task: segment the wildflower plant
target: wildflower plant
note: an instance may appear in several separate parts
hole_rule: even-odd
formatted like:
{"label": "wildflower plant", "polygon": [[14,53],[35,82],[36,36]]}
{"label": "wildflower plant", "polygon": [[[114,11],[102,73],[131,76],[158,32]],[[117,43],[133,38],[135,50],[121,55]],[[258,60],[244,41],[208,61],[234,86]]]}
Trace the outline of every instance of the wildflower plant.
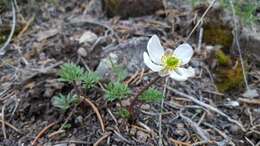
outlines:
{"label": "wildflower plant", "polygon": [[130,90],[126,84],[118,82],[110,82],[107,86],[105,93],[105,98],[109,101],[121,100],[122,99],[129,95],[131,93]]}
{"label": "wildflower plant", "polygon": [[131,118],[130,117],[130,114],[128,110],[125,108],[119,108],[116,113],[116,115],[117,115],[122,118],[127,119]]}
{"label": "wildflower plant", "polygon": [[157,72],[158,72],[160,76],[164,77],[165,76],[169,76],[173,79],[179,81],[184,81],[188,79],[189,77],[193,77],[195,75],[195,71],[192,67],[184,68],[183,66],[189,63],[190,60],[194,52],[192,48],[189,44],[186,43],[181,45],[177,47],[174,51],[170,49],[164,50],[164,49],[161,45],[158,36],[155,35],[154,34],[148,42],[147,49],[148,52],[144,52],[143,55],[144,62],[152,71]]}
{"label": "wildflower plant", "polygon": [[153,102],[160,102],[164,97],[162,93],[162,92],[159,91],[155,89],[151,88],[147,89],[149,90],[144,91],[144,93],[140,95],[138,99],[144,102],[150,103]]}
{"label": "wildflower plant", "polygon": [[95,86],[100,79],[100,77],[96,72],[88,71],[90,72],[85,72],[81,77],[81,79],[83,83],[84,88],[89,89]]}
{"label": "wildflower plant", "polygon": [[53,106],[54,106],[64,111],[65,111],[71,107],[72,105],[76,104],[79,100],[78,96],[69,94],[67,95],[59,94],[58,96],[54,96],[52,99],[52,102]]}
{"label": "wildflower plant", "polygon": [[75,81],[79,81],[81,79],[84,72],[84,70],[80,67],[73,63],[66,63],[62,65],[60,70],[59,70],[58,74],[60,77],[60,81],[67,82],[71,83]]}

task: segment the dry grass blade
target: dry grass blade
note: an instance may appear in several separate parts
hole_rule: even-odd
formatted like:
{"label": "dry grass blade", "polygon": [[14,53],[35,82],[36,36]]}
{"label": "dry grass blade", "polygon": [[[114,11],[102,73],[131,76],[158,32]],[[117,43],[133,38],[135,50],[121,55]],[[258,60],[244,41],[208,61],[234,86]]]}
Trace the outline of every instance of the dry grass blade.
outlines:
{"label": "dry grass blade", "polygon": [[82,99],[90,105],[96,114],[100,123],[101,128],[104,134],[105,131],[105,128],[104,123],[101,116],[99,111],[97,107],[86,97],[81,96]]}
{"label": "dry grass blade", "polygon": [[15,127],[10,123],[6,121],[4,123],[1,119],[0,121],[2,123],[3,125],[3,123],[11,128],[15,131],[20,134],[24,134],[20,131],[22,130],[20,130]]}
{"label": "dry grass blade", "polygon": [[197,104],[205,108],[210,110],[211,111],[215,112],[226,118],[227,118],[227,120],[237,125],[244,131],[246,131],[246,130],[243,125],[239,122],[233,119],[226,114],[221,111],[218,109],[212,106],[200,101],[192,96],[188,95],[177,90],[172,88],[173,87],[167,86],[168,89],[173,92],[179,95],[187,98],[191,100]]}
{"label": "dry grass blade", "polygon": [[45,132],[50,128],[56,124],[56,122],[54,122],[50,124],[40,131],[35,138],[32,143],[32,146],[36,145],[37,140],[42,137]]}
{"label": "dry grass blade", "polygon": [[111,132],[107,132],[109,133],[106,133],[100,138],[95,142],[93,146],[98,146],[100,142],[101,142],[110,135],[111,135]]}
{"label": "dry grass blade", "polygon": [[192,146],[190,143],[179,141],[172,138],[169,138],[169,141],[173,143],[177,146]]}
{"label": "dry grass blade", "polygon": [[4,137],[5,140],[7,137],[6,133],[5,122],[4,115],[5,105],[3,105],[2,110],[1,116],[2,118],[2,129]]}

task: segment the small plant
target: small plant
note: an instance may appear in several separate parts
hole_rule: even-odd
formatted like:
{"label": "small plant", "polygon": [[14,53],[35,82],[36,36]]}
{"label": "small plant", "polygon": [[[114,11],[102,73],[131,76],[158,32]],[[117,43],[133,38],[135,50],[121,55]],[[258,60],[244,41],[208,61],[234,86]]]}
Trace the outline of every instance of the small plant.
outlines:
{"label": "small plant", "polygon": [[53,106],[54,106],[61,109],[61,110],[65,111],[71,107],[73,105],[79,101],[79,100],[78,96],[69,94],[67,95],[59,94],[58,96],[54,96],[52,99],[52,102]]}
{"label": "small plant", "polygon": [[79,81],[81,78],[84,72],[84,70],[80,67],[75,64],[71,63],[66,63],[62,65],[60,71],[59,69],[58,75],[60,76],[60,80],[66,82],[73,83],[75,81]]}
{"label": "small plant", "polygon": [[115,83],[110,82],[107,87],[107,88],[105,92],[105,98],[109,101],[119,100],[124,98],[128,95],[130,94],[130,90],[127,85],[119,82],[115,82]]}
{"label": "small plant", "polygon": [[125,108],[119,108],[116,113],[116,115],[117,115],[122,118],[127,119],[131,118],[130,117],[130,114],[128,110]]}
{"label": "small plant", "polygon": [[96,73],[91,71],[89,72],[85,72],[81,77],[81,79],[83,82],[84,87],[87,89],[94,87],[94,85],[100,80],[100,76]]}
{"label": "small plant", "polygon": [[122,81],[126,78],[128,73],[126,69],[121,66],[113,64],[112,65],[112,72],[115,74],[117,81]]}
{"label": "small plant", "polygon": [[149,90],[144,91],[144,93],[140,95],[140,97],[138,99],[144,102],[150,103],[153,102],[159,102],[164,98],[162,93],[159,91],[155,89],[151,88],[147,89]]}

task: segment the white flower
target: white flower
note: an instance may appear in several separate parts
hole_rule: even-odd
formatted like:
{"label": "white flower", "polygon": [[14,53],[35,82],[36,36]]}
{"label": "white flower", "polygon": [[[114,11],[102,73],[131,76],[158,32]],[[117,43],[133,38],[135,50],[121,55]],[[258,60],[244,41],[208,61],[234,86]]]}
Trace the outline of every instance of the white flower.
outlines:
{"label": "white flower", "polygon": [[194,53],[192,48],[189,44],[185,43],[177,47],[174,51],[170,49],[168,49],[164,51],[164,49],[161,45],[159,38],[155,35],[153,35],[148,42],[147,49],[148,53],[146,52],[143,53],[144,62],[151,70],[155,72],[159,72],[159,76],[164,76],[168,75],[173,79],[179,81],[184,81],[191,77],[195,76],[195,72],[193,68],[191,67],[186,68],[182,67],[183,65],[187,64],[190,60]]}

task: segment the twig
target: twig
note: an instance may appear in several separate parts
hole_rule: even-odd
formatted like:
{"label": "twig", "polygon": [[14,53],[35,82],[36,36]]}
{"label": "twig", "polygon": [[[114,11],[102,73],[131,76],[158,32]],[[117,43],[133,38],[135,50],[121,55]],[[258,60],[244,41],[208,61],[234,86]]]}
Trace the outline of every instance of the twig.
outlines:
{"label": "twig", "polygon": [[0,49],[0,56],[5,54],[5,49],[9,44],[13,36],[15,30],[16,22],[16,13],[14,4],[13,0],[11,0],[12,12],[12,18],[13,16],[12,21],[12,28],[7,40],[6,41],[2,47]]}
{"label": "twig", "polygon": [[22,130],[20,130],[15,127],[10,123],[6,121],[5,120],[4,124],[2,120],[0,120],[1,123],[6,125],[13,129],[15,131],[20,134],[24,134],[20,131]]}
{"label": "twig", "polygon": [[90,105],[96,114],[100,123],[101,128],[104,134],[105,131],[105,128],[104,123],[98,109],[90,100],[86,97],[81,96],[82,99]]}
{"label": "twig", "polygon": [[111,135],[111,132],[107,132],[109,133],[106,133],[95,142],[93,146],[98,146],[100,142],[101,142],[110,135]]}
{"label": "twig", "polygon": [[239,54],[240,61],[242,69],[244,80],[247,90],[250,90],[250,88],[249,88],[247,79],[245,70],[244,63],[242,55],[240,46],[238,38],[238,29],[237,22],[235,18],[235,11],[234,7],[233,2],[232,0],[229,0],[232,10],[234,25],[235,29],[234,27],[234,33],[235,43],[236,43]]}
{"label": "twig", "polygon": [[32,146],[34,146],[39,138],[41,138],[46,131],[50,128],[56,124],[56,122],[54,122],[48,125],[48,126],[41,130],[35,138],[32,143]]}
{"label": "twig", "polygon": [[21,38],[21,37],[28,29],[31,24],[35,18],[35,13],[27,22],[25,26],[23,28],[19,33],[17,36],[18,39]]}
{"label": "twig", "polygon": [[201,138],[205,141],[209,141],[208,135],[210,135],[208,133],[201,128],[200,128],[198,124],[194,122],[189,118],[185,116],[182,114],[182,109],[179,114],[180,114],[180,117],[188,123],[190,124],[190,125],[196,133],[198,133]]}
{"label": "twig", "polygon": [[5,140],[7,138],[5,124],[4,113],[5,107],[5,103],[2,108],[2,114],[1,112],[2,122],[2,129],[4,137]]}
{"label": "twig", "polygon": [[161,100],[161,104],[159,116],[159,146],[163,146],[163,142],[162,129],[162,113],[164,105],[164,98],[166,98],[166,93],[167,89],[168,81],[169,78],[167,78],[169,77],[165,78],[165,83],[163,93],[163,97],[165,97]]}
{"label": "twig", "polygon": [[214,4],[216,1],[217,0],[213,0],[206,10],[205,11],[200,19],[189,34],[187,38],[186,39],[186,43],[188,41],[193,33],[202,21],[208,12]]}
{"label": "twig", "polygon": [[146,90],[153,84],[160,79],[161,79],[161,75],[160,77],[159,75],[151,81],[145,86],[143,86],[145,87],[140,90],[142,91],[140,91],[134,96],[132,101],[128,109],[128,110],[132,117],[133,115],[133,110],[134,106],[138,100],[138,97]]}
{"label": "twig", "polygon": [[260,99],[251,99],[239,98],[238,100],[241,102],[249,104],[260,105]]}
{"label": "twig", "polygon": [[218,109],[212,106],[200,101],[192,96],[186,94],[179,91],[168,86],[167,87],[168,89],[173,92],[179,95],[187,98],[191,100],[197,104],[212,111],[217,113],[226,118],[227,118],[227,120],[237,125],[245,132],[246,130],[241,123],[231,118],[227,115]]}
{"label": "twig", "polygon": [[172,138],[169,138],[169,142],[170,141],[176,145],[176,146],[180,145],[181,146],[192,146],[190,143],[179,141]]}

